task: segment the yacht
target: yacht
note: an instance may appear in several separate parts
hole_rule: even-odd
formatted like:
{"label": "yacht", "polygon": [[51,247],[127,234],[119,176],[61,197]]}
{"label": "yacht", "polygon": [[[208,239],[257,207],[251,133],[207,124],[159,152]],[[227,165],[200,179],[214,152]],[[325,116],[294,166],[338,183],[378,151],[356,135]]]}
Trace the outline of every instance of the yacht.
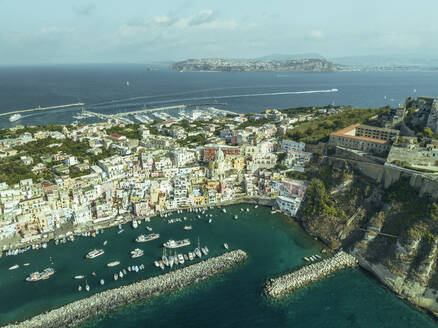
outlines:
{"label": "yacht", "polygon": [[9,121],[12,122],[14,122],[22,118],[22,115],[18,113],[17,114],[13,114],[13,115],[9,117]]}
{"label": "yacht", "polygon": [[141,235],[136,238],[135,241],[140,243],[141,242],[146,242],[154,240],[159,238],[161,236],[158,234],[152,233],[148,235]]}
{"label": "yacht", "polygon": [[53,268],[47,268],[42,271],[43,272],[37,272],[39,271],[30,274],[26,279],[26,281],[33,282],[47,279],[55,273],[53,272],[55,272]]}
{"label": "yacht", "polygon": [[19,266],[18,264],[15,265],[10,267],[8,270],[14,270],[20,267]]}
{"label": "yacht", "polygon": [[178,248],[190,245],[190,240],[186,238],[186,239],[181,240],[177,241],[173,240],[169,240],[169,241],[163,244],[164,247],[173,249],[174,248]]}
{"label": "yacht", "polygon": [[144,253],[141,249],[137,248],[132,251],[131,252],[131,258],[137,258],[143,256]]}
{"label": "yacht", "polygon": [[92,259],[97,257],[103,254],[104,254],[104,250],[100,249],[95,249],[91,251],[85,256],[88,259]]}

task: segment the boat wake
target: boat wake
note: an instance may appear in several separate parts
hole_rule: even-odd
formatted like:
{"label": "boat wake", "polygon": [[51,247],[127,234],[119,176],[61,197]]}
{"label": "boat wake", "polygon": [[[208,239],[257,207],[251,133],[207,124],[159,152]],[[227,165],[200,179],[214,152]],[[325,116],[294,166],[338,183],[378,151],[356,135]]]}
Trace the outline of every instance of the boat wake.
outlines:
{"label": "boat wake", "polygon": [[306,94],[329,93],[334,93],[340,91],[334,87],[333,89],[311,90],[297,91],[275,92],[259,93],[237,94],[231,95],[209,96],[197,97],[183,98],[154,101],[145,103],[135,102],[130,102],[133,100],[138,100],[142,97],[137,97],[124,100],[116,100],[112,102],[91,105],[87,106],[87,109],[94,109],[103,106],[107,108],[112,107],[120,107],[146,105],[154,105],[174,103],[178,103],[190,101],[199,101],[212,100],[225,99],[240,98],[251,97],[272,96],[295,95]]}

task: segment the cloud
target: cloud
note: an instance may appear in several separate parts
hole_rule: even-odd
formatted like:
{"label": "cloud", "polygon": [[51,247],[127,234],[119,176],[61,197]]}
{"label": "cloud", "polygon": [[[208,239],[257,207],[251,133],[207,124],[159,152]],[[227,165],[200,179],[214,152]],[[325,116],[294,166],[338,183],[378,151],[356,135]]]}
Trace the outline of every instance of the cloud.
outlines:
{"label": "cloud", "polygon": [[217,13],[212,10],[201,10],[201,11],[197,13],[190,18],[188,22],[188,25],[193,26],[207,24],[212,22],[216,20],[217,16]]}
{"label": "cloud", "polygon": [[96,8],[94,4],[92,3],[87,3],[89,4],[77,5],[73,5],[72,9],[75,14],[79,16],[90,16],[94,12]]}
{"label": "cloud", "polygon": [[313,38],[318,39],[323,39],[324,37],[324,33],[320,30],[314,30],[310,32],[310,36]]}

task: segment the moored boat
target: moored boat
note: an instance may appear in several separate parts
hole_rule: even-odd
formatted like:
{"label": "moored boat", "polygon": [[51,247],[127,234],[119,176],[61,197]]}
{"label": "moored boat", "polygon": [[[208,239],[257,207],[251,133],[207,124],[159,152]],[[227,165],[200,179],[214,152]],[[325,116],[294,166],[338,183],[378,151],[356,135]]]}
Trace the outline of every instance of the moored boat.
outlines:
{"label": "moored boat", "polygon": [[167,242],[163,244],[164,247],[174,249],[174,248],[178,248],[190,245],[190,240],[186,238],[185,239],[177,241],[173,240],[172,239]]}
{"label": "moored boat", "polygon": [[158,234],[152,233],[148,235],[141,235],[136,238],[135,241],[140,243],[141,242],[146,242],[154,240],[159,238],[161,236]]}
{"label": "moored boat", "polygon": [[223,244],[224,248],[228,250],[229,249],[229,245],[226,243]]}
{"label": "moored boat", "polygon": [[113,267],[118,265],[121,263],[118,261],[114,261],[109,263],[108,262],[107,267]]}
{"label": "moored boat", "polygon": [[141,249],[137,248],[132,251],[131,252],[131,258],[137,258],[143,256],[144,253]]}
{"label": "moored boat", "polygon": [[186,225],[185,227],[184,225],[184,230],[192,230],[192,226],[190,225]]}
{"label": "moored boat", "polygon": [[74,279],[80,280],[81,279],[85,278],[85,275],[76,275],[75,277],[74,275]]}
{"label": "moored boat", "polygon": [[178,257],[178,261],[180,264],[184,264],[184,258],[182,254],[178,254],[177,257]]}
{"label": "moored boat", "polygon": [[104,254],[104,250],[100,249],[95,249],[91,251],[85,256],[88,259],[92,259],[97,257],[103,254]]}
{"label": "moored boat", "polygon": [[14,270],[20,267],[19,266],[18,264],[15,265],[10,267],[8,270]]}
{"label": "moored boat", "polygon": [[30,274],[26,279],[26,281],[33,282],[47,279],[55,273],[53,272],[55,272],[53,268],[47,268],[42,271],[43,272],[37,272],[39,271]]}

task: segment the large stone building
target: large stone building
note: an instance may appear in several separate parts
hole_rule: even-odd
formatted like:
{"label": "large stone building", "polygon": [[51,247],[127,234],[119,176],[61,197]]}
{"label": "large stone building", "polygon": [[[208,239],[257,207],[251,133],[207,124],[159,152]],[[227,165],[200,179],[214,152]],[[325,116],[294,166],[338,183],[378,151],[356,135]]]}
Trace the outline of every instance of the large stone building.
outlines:
{"label": "large stone building", "polygon": [[238,147],[224,145],[214,144],[209,144],[204,146],[204,161],[209,161],[214,160],[216,156],[215,155],[218,150],[220,150],[223,152],[224,156],[231,155],[239,155],[240,153],[240,148]]}
{"label": "large stone building", "polygon": [[390,150],[391,146],[391,141],[398,136],[399,132],[400,131],[391,129],[374,127],[359,124],[355,124],[330,134],[329,144],[333,146],[343,147],[344,148],[369,152],[385,152]]}

